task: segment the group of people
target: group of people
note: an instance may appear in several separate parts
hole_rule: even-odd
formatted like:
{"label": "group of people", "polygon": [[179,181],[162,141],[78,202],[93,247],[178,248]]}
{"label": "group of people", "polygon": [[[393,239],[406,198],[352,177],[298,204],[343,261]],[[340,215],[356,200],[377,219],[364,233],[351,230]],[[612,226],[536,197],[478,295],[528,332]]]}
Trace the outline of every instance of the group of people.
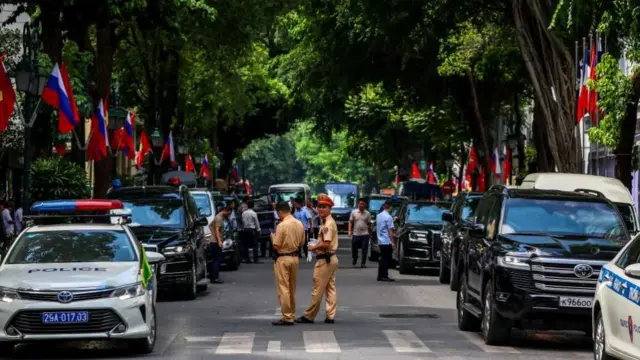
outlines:
{"label": "group of people", "polygon": [[0,199],[0,247],[6,250],[21,231],[23,227],[23,211],[21,206],[17,206],[13,200],[5,201]]}

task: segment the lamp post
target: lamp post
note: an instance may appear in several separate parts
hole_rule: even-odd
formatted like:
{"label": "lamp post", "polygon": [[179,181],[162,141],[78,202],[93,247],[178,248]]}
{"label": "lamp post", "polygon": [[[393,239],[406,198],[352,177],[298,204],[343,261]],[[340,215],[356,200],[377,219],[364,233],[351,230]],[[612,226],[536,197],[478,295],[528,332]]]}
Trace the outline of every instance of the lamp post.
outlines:
{"label": "lamp post", "polygon": [[452,168],[454,163],[454,159],[452,158],[447,158],[445,161],[448,173],[448,180],[450,181],[452,178]]}
{"label": "lamp post", "polygon": [[25,126],[24,125],[23,173],[23,211],[28,213],[30,208],[30,173],[31,151],[31,132],[37,113],[40,102],[36,102],[40,97],[47,81],[47,74],[41,71],[38,63],[40,48],[40,36],[37,25],[32,27],[30,23],[26,23],[23,30],[23,57],[16,69],[15,77],[18,90],[25,93],[23,115]]}
{"label": "lamp post", "polygon": [[518,137],[515,135],[511,135],[507,137],[507,146],[509,146],[510,150],[508,160],[511,165],[510,173],[508,175],[509,183],[513,185],[513,181],[512,177],[514,167],[513,164],[513,156],[515,151],[517,155],[518,147]]}

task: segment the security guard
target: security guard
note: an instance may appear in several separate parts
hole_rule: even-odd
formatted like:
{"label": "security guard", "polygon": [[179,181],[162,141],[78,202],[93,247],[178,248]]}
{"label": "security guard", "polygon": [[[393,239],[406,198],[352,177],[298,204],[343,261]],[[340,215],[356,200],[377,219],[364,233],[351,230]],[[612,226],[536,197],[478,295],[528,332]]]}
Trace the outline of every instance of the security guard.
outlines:
{"label": "security guard", "polygon": [[338,267],[338,260],[336,253],[338,246],[338,233],[337,226],[331,215],[331,208],[334,204],[327,194],[319,194],[317,198],[318,204],[318,211],[321,218],[321,224],[318,241],[315,245],[309,245],[309,251],[315,251],[317,259],[314,269],[313,282],[314,282],[311,299],[311,303],[304,315],[295,320],[299,323],[313,323],[316,316],[320,308],[320,304],[324,294],[326,293],[326,314],[325,323],[333,324],[337,307],[336,298],[336,274]]}
{"label": "security guard", "polygon": [[296,279],[299,262],[299,248],[305,243],[305,231],[303,225],[292,216],[289,204],[285,202],[281,202],[276,205],[276,210],[281,221],[277,226],[275,234],[272,234],[272,242],[275,253],[274,271],[279,300],[282,314],[282,319],[271,324],[278,326],[283,325],[294,325],[296,303],[295,299],[296,291]]}

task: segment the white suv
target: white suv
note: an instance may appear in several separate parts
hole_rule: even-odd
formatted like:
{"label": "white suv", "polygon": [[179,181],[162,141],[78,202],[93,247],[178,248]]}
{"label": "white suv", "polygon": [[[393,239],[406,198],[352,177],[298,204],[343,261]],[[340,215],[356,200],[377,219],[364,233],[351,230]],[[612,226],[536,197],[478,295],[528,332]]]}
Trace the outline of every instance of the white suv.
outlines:
{"label": "white suv", "polygon": [[603,267],[599,275],[593,307],[593,321],[594,359],[598,360],[619,359],[626,359],[631,360],[640,359],[640,236],[636,236],[622,249],[614,259]]}
{"label": "white suv", "polygon": [[[5,354],[11,353],[16,343],[45,340],[117,339],[129,340],[138,353],[152,353],[156,341],[155,276],[144,276],[142,257],[143,250],[128,226],[121,224],[110,224],[107,215],[105,223],[98,223],[94,215],[83,215],[92,218],[92,223],[84,223],[75,218],[73,223],[69,223],[69,215],[49,215],[37,217],[51,224],[30,226],[23,231],[10,248],[0,267],[0,353]],[[96,208],[106,211],[107,203],[122,206],[122,202],[109,200],[86,200],[88,206],[80,210]],[[50,212],[62,208],[60,201],[36,203],[31,210]],[[156,263],[165,259],[160,253],[145,252],[149,263]],[[82,204],[82,200],[70,200],[66,206],[65,211],[75,203]],[[60,224],[56,219],[66,217],[67,223]]]}

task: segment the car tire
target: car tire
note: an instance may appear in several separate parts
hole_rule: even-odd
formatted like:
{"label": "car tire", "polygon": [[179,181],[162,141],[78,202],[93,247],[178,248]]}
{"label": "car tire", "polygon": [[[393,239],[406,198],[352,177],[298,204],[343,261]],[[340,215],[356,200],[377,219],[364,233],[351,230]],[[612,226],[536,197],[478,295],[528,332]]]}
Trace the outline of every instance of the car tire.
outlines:
{"label": "car tire", "polygon": [[449,282],[449,286],[452,291],[457,291],[460,285],[460,277],[458,274],[458,267],[453,253],[449,256],[451,256],[449,271],[450,278]]}
{"label": "car tire", "polygon": [[439,264],[439,282],[442,284],[448,284],[450,280],[450,270],[444,263],[444,259],[442,256],[442,252],[441,254]]}
{"label": "car tire", "polygon": [[193,260],[192,263],[192,268],[190,277],[191,279],[190,283],[186,287],[184,292],[184,296],[186,300],[194,300],[197,296],[197,276],[195,260]]}
{"label": "car tire", "polygon": [[611,356],[606,353],[606,336],[604,323],[602,315],[602,312],[599,312],[597,316],[596,325],[593,344],[594,354],[594,360],[615,360],[615,358]]}
{"label": "car tire", "polygon": [[150,326],[151,330],[150,335],[142,339],[138,339],[133,341],[133,348],[136,353],[141,354],[149,354],[153,352],[155,345],[157,337],[157,321],[156,314],[155,305],[153,305],[151,313]]}
{"label": "car tire", "polygon": [[456,304],[458,320],[458,326],[459,330],[464,331],[474,332],[480,330],[480,319],[477,318],[472,314],[466,310],[465,310],[463,306],[466,301],[467,296],[466,279],[466,274],[463,274],[461,283],[459,288],[457,292],[457,299]]}
{"label": "car tire", "polygon": [[407,274],[410,272],[410,268],[409,268],[404,260],[404,250],[402,244],[403,243],[398,244],[399,247],[398,252],[398,270],[400,274]]}
{"label": "car tire", "polygon": [[511,338],[512,322],[509,320],[499,315],[495,307],[495,303],[492,288],[492,283],[490,279],[485,286],[483,301],[483,313],[481,325],[482,332],[485,344],[494,346],[505,345],[509,343]]}

